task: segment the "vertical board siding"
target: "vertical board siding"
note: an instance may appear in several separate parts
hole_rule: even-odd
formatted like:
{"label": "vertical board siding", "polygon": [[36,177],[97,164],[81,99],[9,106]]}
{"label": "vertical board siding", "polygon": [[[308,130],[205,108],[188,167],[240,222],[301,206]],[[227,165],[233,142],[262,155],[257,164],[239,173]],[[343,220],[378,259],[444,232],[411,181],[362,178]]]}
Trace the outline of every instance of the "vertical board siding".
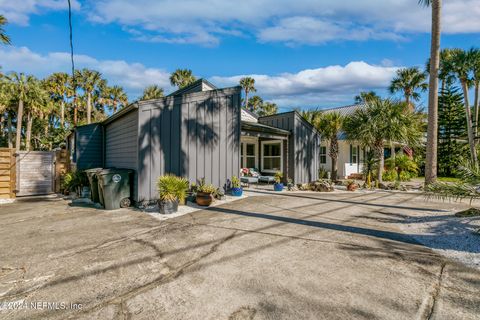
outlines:
{"label": "vertical board siding", "polygon": [[138,110],[133,110],[105,126],[105,167],[112,167],[130,169],[134,170],[133,181],[133,189],[134,191],[133,198],[136,199],[137,179],[138,181],[137,170],[138,144],[137,136],[138,126]]}
{"label": "vertical board siding", "polygon": [[224,187],[234,174],[238,176],[240,167],[239,151],[240,131],[240,88],[214,90],[188,95],[176,96],[139,104],[139,133],[138,140],[140,145],[138,169],[139,173],[138,196],[137,201],[151,201],[158,198],[156,183],[159,176],[170,173],[185,177],[191,182],[197,182],[202,178],[218,187]]}
{"label": "vertical board siding", "polygon": [[103,167],[104,163],[103,154],[104,154],[103,145],[104,142],[103,137],[103,129],[101,123],[99,123],[81,126],[76,128],[75,139],[76,150],[75,151],[75,163],[77,169],[82,170],[98,167]]}

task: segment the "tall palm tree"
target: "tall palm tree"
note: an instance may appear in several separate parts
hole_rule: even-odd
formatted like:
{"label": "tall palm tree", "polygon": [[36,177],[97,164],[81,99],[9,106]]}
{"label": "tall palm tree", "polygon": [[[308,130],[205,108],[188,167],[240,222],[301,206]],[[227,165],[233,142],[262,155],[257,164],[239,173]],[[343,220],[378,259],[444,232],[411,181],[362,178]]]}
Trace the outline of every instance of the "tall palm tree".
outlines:
{"label": "tall palm tree", "polygon": [[7,36],[3,27],[4,26],[8,23],[8,20],[2,15],[0,15],[0,42],[4,44],[11,44],[11,41],[8,35]]}
{"label": "tall palm tree", "polygon": [[245,92],[245,107],[247,108],[249,104],[248,103],[248,96],[249,92],[256,92],[255,83],[255,79],[251,77],[245,77],[241,78],[239,83]]}
{"label": "tall palm tree", "polygon": [[44,113],[48,112],[48,108],[50,105],[46,102],[48,101],[47,92],[43,88],[39,80],[35,79],[31,84],[29,88],[25,103],[26,107],[26,115],[27,121],[26,132],[25,149],[29,152],[31,147],[32,133],[32,129],[34,118],[43,118]]}
{"label": "tall palm tree", "polygon": [[397,70],[396,75],[391,82],[389,89],[389,91],[393,94],[399,91],[403,93],[405,100],[406,104],[413,110],[413,106],[411,104],[411,99],[418,101],[420,97],[419,91],[426,91],[428,87],[426,80],[426,74],[417,67],[412,67],[408,68],[404,68]]}
{"label": "tall palm tree", "polygon": [[313,125],[314,125],[317,120],[321,115],[321,111],[317,110],[319,109],[314,109],[306,110],[294,109],[299,112],[303,118]]}
{"label": "tall palm tree", "polygon": [[87,107],[87,124],[91,124],[92,114],[92,98],[94,91],[98,89],[102,81],[102,76],[100,72],[94,70],[90,70],[85,68],[80,71],[76,70],[76,76],[77,82],[84,91],[87,97],[86,105]]}
{"label": "tall palm tree", "polygon": [[267,102],[262,103],[262,104],[257,112],[258,116],[265,116],[272,115],[278,113],[278,107],[275,103]]}
{"label": "tall palm tree", "polygon": [[176,86],[180,89],[185,87],[196,81],[196,77],[193,74],[192,70],[188,69],[177,69],[171,74],[170,78],[170,82],[172,86]]}
{"label": "tall palm tree", "polygon": [[377,182],[382,182],[382,178],[384,163],[384,152],[385,142],[389,143],[393,141],[407,144],[414,147],[420,143],[422,136],[422,132],[421,128],[422,122],[419,113],[412,112],[406,104],[393,101],[389,99],[383,100],[378,99],[367,102],[365,108],[361,108],[357,110],[350,116],[344,119],[343,128],[347,135],[348,140],[358,142],[364,147],[372,149],[378,162]]}
{"label": "tall palm tree", "polygon": [[344,118],[337,112],[333,112],[331,113],[323,114],[316,118],[314,122],[315,127],[320,131],[322,139],[326,139],[329,146],[329,155],[331,158],[331,169],[332,167],[331,179],[336,182],[338,169],[337,164],[339,150],[338,141],[338,136],[342,130]]}
{"label": "tall palm tree", "polygon": [[435,182],[437,175],[437,150],[438,106],[438,81],[440,57],[440,44],[441,22],[441,12],[442,0],[419,0],[419,4],[426,6],[431,6],[431,17],[432,21],[431,28],[431,38],[429,76],[428,118],[425,174],[425,183],[428,184]]}
{"label": "tall palm tree", "polygon": [[246,106],[247,109],[253,112],[257,112],[257,111],[263,103],[263,99],[259,96],[253,96],[253,97],[249,99],[248,103]]}
{"label": "tall palm tree", "polygon": [[474,112],[473,116],[474,128],[474,135],[477,136],[478,128],[480,101],[479,102],[480,96],[480,50],[477,48],[471,48],[468,53],[471,64],[472,72],[473,76],[474,94]]}
{"label": "tall palm tree", "polygon": [[150,85],[145,88],[142,95],[139,100],[145,100],[158,99],[164,97],[164,89],[156,85]]}
{"label": "tall palm tree", "polygon": [[18,102],[17,115],[16,136],[16,140],[15,147],[17,151],[21,151],[21,139],[23,119],[24,108],[24,104],[28,99],[30,90],[34,87],[36,81],[35,77],[21,73],[12,72],[9,75],[10,82],[9,89],[13,99],[14,99]]}
{"label": "tall palm tree", "polygon": [[471,112],[469,101],[469,87],[471,80],[469,77],[472,66],[471,55],[467,52],[463,50],[457,50],[454,54],[452,61],[452,69],[455,74],[460,81],[464,97],[464,105],[466,113],[468,139],[470,148],[472,165],[476,165],[478,162],[477,153],[476,151]]}
{"label": "tall palm tree", "polygon": [[46,87],[49,92],[51,97],[54,101],[58,101],[60,104],[60,124],[63,129],[65,126],[65,100],[68,94],[68,90],[69,76],[67,73],[61,72],[57,72],[49,76],[46,80]]}
{"label": "tall palm tree", "polygon": [[361,91],[359,95],[355,96],[354,101],[356,104],[360,104],[365,103],[373,99],[379,99],[380,97],[373,91]]}
{"label": "tall palm tree", "polygon": [[118,106],[125,107],[128,103],[128,98],[122,87],[115,85],[111,87],[107,87],[104,93],[105,98],[108,105],[112,107],[113,113],[117,113]]}

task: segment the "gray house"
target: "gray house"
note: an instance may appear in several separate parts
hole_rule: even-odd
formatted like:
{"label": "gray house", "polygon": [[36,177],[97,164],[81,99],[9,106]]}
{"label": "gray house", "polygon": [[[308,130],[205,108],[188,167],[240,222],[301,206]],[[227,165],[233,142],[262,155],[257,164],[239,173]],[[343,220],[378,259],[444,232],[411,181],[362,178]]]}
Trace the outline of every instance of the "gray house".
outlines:
{"label": "gray house", "polygon": [[[72,161],[80,169],[86,169],[86,164],[90,163],[92,168],[100,164],[104,167],[128,168],[134,170],[133,185],[133,201],[138,202],[155,200],[158,196],[156,183],[159,176],[169,173],[187,177],[192,183],[202,179],[219,187],[226,187],[233,176],[239,176],[242,167],[257,168],[264,174],[272,175],[277,171],[284,171],[284,177],[289,177],[299,184],[317,179],[320,138],[318,134],[298,113],[294,112],[258,118],[253,114],[241,109],[241,87],[219,89],[204,79],[200,79],[186,88],[181,89],[164,98],[136,102],[118,112],[100,124],[77,127],[70,142]],[[95,152],[84,146],[95,147]],[[102,143],[97,143],[100,136]]]}

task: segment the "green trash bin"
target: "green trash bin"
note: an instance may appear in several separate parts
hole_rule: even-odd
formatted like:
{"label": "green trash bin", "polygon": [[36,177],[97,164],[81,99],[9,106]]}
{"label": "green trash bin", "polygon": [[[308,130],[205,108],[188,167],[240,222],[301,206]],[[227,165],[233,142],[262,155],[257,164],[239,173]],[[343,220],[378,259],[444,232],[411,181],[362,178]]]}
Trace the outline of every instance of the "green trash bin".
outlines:
{"label": "green trash bin", "polygon": [[101,168],[94,168],[85,170],[89,181],[91,194],[91,200],[95,203],[99,203],[100,201],[99,196],[98,183],[97,172],[103,169]]}
{"label": "green trash bin", "polygon": [[130,182],[133,171],[129,169],[123,169],[111,168],[109,169],[103,169],[97,172],[99,192],[99,200],[106,210],[110,210],[128,207],[131,205],[130,194],[131,187]]}

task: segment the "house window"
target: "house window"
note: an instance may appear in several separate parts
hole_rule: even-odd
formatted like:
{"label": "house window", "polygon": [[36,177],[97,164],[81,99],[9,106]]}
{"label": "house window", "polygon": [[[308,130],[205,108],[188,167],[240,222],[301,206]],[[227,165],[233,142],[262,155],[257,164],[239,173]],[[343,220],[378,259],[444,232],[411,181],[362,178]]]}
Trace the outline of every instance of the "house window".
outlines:
{"label": "house window", "polygon": [[261,171],[273,173],[279,171],[283,171],[282,145],[282,141],[269,141],[267,142],[262,142],[262,167]]}
{"label": "house window", "polygon": [[350,145],[350,162],[351,164],[355,164],[359,163],[359,157],[358,159],[359,153],[359,147],[357,146]]}
{"label": "house window", "polygon": [[241,144],[241,162],[242,168],[257,168],[257,144],[253,143],[249,143],[243,142]]}
{"label": "house window", "polygon": [[320,164],[326,164],[327,160],[327,150],[326,146],[320,146]]}

